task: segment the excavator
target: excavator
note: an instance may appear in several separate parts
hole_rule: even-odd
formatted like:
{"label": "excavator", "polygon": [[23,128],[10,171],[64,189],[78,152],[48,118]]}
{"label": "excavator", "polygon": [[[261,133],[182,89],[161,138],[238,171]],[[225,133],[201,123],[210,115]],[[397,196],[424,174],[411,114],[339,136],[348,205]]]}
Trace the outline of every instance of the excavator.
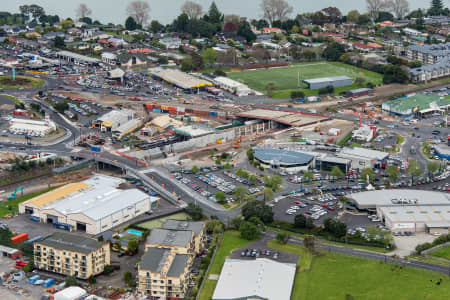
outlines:
{"label": "excavator", "polygon": [[23,186],[16,188],[12,194],[13,195],[8,196],[7,198],[8,200],[12,200],[16,198],[16,195],[19,190],[21,191],[21,195],[23,196]]}
{"label": "excavator", "polygon": [[240,148],[240,144],[242,140],[242,136],[241,136],[236,140],[236,144],[233,145],[233,148],[237,149]]}

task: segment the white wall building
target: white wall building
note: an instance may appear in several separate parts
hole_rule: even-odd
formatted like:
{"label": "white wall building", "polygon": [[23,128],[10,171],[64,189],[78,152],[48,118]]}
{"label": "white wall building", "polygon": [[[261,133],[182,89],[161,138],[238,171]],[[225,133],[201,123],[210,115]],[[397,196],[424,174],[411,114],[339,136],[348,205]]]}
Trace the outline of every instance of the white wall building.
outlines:
{"label": "white wall building", "polygon": [[130,121],[134,118],[134,112],[131,110],[125,109],[121,109],[123,110],[114,110],[107,113],[102,116],[98,119],[96,121],[97,126],[100,127],[102,132],[110,132],[114,131],[126,123]]}
{"label": "white wall building", "polygon": [[21,119],[17,118],[11,118],[9,121],[10,126],[9,129],[10,133],[17,134],[26,134],[30,136],[44,136],[56,130],[57,128],[56,124],[52,121],[50,119],[40,120]]}
{"label": "white wall building", "polygon": [[213,83],[220,88],[238,96],[246,96],[250,95],[253,91],[246,85],[237,81],[231,79],[226,77],[219,76],[215,78],[214,77]]}
{"label": "white wall building", "polygon": [[137,189],[118,189],[119,184],[123,183],[123,179],[98,174],[88,179],[80,182],[68,184],[19,204],[19,213],[24,214],[30,214],[41,222],[62,225],[74,230],[82,231],[94,235],[115,227],[123,223],[131,220],[157,206],[159,198],[150,196],[143,192]]}

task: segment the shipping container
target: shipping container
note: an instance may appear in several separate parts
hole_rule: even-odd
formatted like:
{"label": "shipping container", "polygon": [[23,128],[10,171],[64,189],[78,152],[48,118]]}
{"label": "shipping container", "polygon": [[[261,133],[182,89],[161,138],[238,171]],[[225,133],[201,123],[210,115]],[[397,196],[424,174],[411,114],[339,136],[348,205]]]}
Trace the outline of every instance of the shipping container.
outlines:
{"label": "shipping container", "polygon": [[99,146],[90,146],[91,151],[97,152],[101,152],[101,147]]}
{"label": "shipping container", "polygon": [[153,112],[157,113],[161,113],[161,109],[154,108],[153,111]]}
{"label": "shipping container", "polygon": [[149,109],[150,110],[154,108],[154,105],[152,104],[145,104],[146,109]]}
{"label": "shipping container", "polygon": [[37,236],[35,237],[30,239],[24,242],[26,244],[36,242],[41,240],[42,238],[42,236]]}
{"label": "shipping container", "polygon": [[166,113],[166,114],[170,112],[168,110],[164,110],[163,108],[162,113]]}
{"label": "shipping container", "polygon": [[180,112],[185,112],[185,107],[177,107],[177,111]]}
{"label": "shipping container", "polygon": [[158,109],[161,109],[161,105],[154,105],[153,108],[156,109],[154,108]]}
{"label": "shipping container", "polygon": [[187,108],[186,107],[185,112],[188,113],[192,114],[193,113],[193,109]]}
{"label": "shipping container", "polygon": [[168,110],[171,111],[177,111],[177,108],[175,107],[168,107]]}
{"label": "shipping container", "polygon": [[15,236],[11,238],[11,242],[15,244],[25,241],[28,239],[28,234],[26,233],[22,233],[20,234]]}
{"label": "shipping container", "polygon": [[31,217],[28,219],[34,222],[39,223],[40,221],[41,220],[37,217],[31,216],[33,217]]}

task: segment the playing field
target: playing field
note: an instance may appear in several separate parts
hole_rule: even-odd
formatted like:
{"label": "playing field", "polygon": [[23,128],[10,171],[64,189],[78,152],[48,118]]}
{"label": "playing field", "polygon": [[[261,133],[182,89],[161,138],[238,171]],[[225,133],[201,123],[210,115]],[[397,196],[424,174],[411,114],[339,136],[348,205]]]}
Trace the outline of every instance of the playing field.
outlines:
{"label": "playing field", "polygon": [[[289,97],[290,91],[302,89],[306,95],[310,95],[317,94],[317,91],[313,91],[306,89],[307,86],[302,81],[306,79],[340,76],[347,76],[355,79],[358,77],[365,79],[365,83],[370,82],[377,84],[382,83],[382,75],[374,72],[337,62],[316,62],[314,63],[309,63],[293,64],[288,67],[254,70],[239,72],[231,72],[227,73],[228,77],[246,84],[251,88],[261,92],[266,92],[266,86],[272,82],[275,84],[275,90],[274,97],[278,98]],[[338,92],[360,87],[354,84],[352,86],[335,89]],[[300,78],[300,87],[299,83]]]}

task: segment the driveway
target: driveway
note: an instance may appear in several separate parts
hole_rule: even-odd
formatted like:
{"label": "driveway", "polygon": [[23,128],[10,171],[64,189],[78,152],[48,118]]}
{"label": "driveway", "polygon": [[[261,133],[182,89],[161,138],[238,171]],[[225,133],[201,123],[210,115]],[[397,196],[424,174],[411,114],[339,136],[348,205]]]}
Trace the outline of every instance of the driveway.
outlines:
{"label": "driveway", "polygon": [[411,236],[394,236],[395,246],[396,244],[396,249],[392,252],[389,254],[395,254],[399,256],[404,257],[412,254],[414,253],[416,245],[428,242],[432,242],[436,237],[426,233],[417,233]]}

